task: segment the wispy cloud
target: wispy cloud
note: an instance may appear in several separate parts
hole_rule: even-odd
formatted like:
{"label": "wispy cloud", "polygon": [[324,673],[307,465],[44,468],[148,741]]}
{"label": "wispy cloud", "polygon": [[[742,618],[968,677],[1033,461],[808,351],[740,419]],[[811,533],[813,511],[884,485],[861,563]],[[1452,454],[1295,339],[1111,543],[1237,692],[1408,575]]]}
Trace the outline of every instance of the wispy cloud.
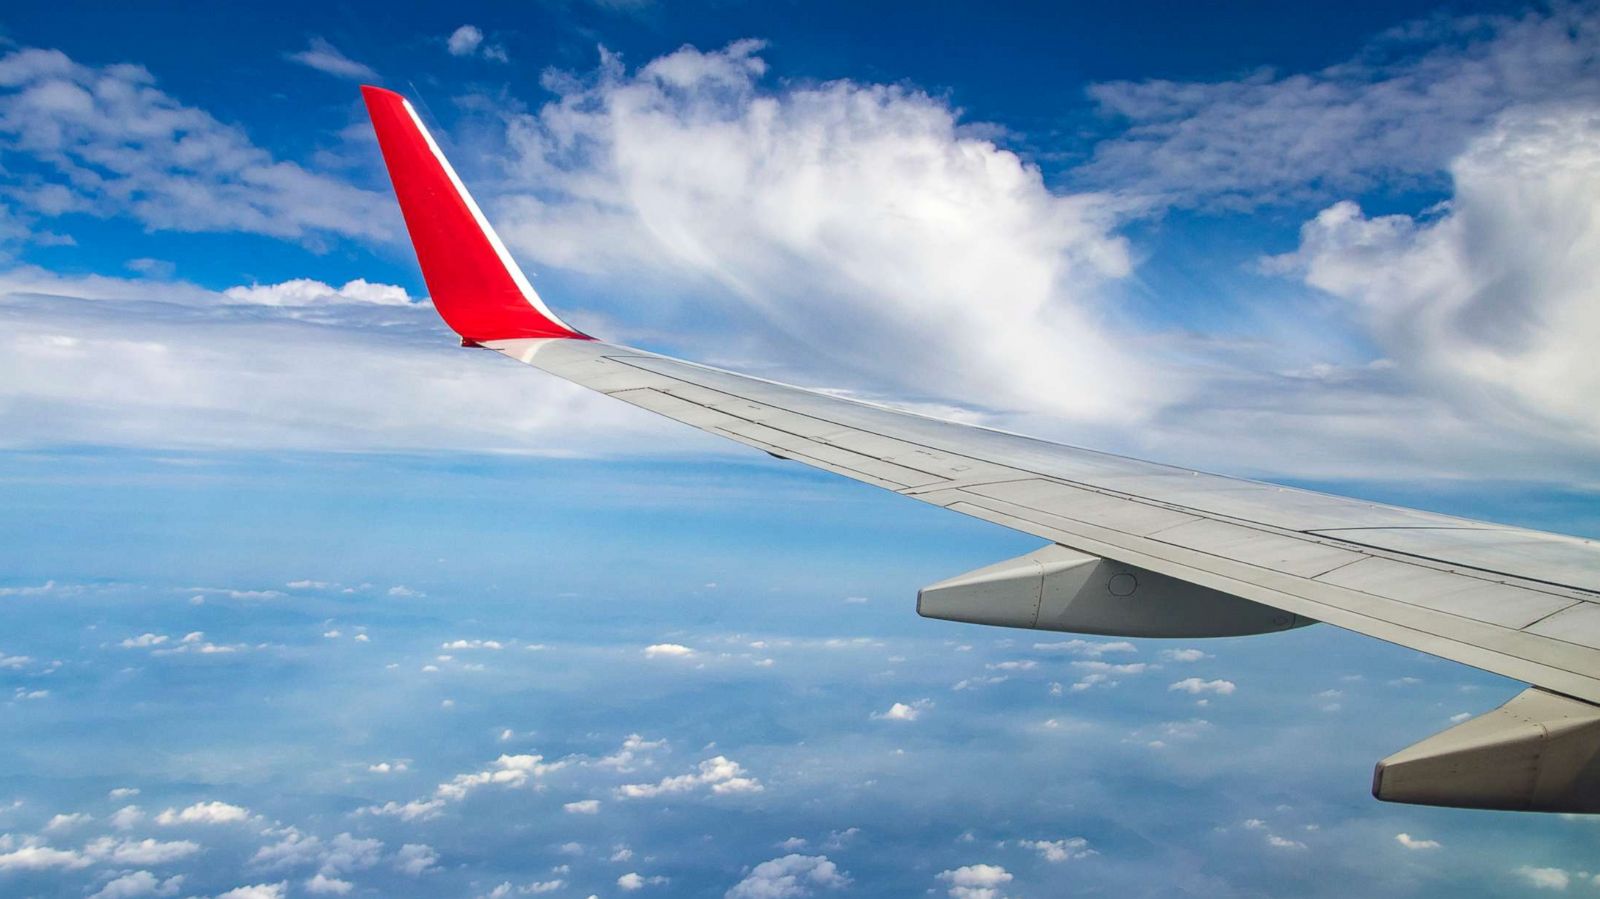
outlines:
{"label": "wispy cloud", "polygon": [[308,48],[286,55],[290,60],[337,77],[355,80],[376,81],[379,77],[373,69],[366,65],[351,59],[323,37],[315,36],[310,39]]}
{"label": "wispy cloud", "polygon": [[152,72],[135,65],[90,66],[77,63],[61,51],[24,48],[0,57],[0,147],[38,169],[9,165],[0,176],[6,195],[33,216],[53,217],[75,213],[100,217],[128,216],[155,230],[187,232],[246,232],[304,241],[339,235],[381,242],[397,237],[399,219],[388,197],[351,186],[345,178],[325,175],[281,159],[252,142],[246,132],[161,91]]}

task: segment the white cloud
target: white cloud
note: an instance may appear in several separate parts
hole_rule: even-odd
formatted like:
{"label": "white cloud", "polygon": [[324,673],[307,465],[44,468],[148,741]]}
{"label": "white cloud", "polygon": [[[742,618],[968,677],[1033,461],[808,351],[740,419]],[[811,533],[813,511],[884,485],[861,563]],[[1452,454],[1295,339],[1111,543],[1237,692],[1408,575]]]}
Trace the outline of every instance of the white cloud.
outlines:
{"label": "white cloud", "polygon": [[646,658],[681,658],[694,655],[694,651],[688,647],[679,644],[664,643],[647,646],[643,651]]}
{"label": "white cloud", "polygon": [[70,829],[93,820],[93,816],[87,813],[64,813],[54,815],[44,826],[45,831],[51,832]]}
{"label": "white cloud", "polygon": [[665,877],[661,876],[644,877],[636,872],[629,872],[617,877],[617,884],[622,890],[630,892],[640,890],[646,886],[664,884],[669,880]]}
{"label": "white cloud", "polygon": [[667,743],[666,739],[647,740],[639,734],[635,733],[627,736],[618,751],[600,758],[593,763],[596,767],[607,768],[626,773],[635,770],[641,765],[651,763],[646,754],[666,747]]}
{"label": "white cloud", "polygon": [[[300,278],[273,284],[230,287],[222,292],[226,299],[237,303],[272,306],[306,306],[323,304],[354,303],[406,306],[414,302],[402,287],[378,283],[372,283],[360,278],[351,280],[336,288],[326,283],[312,279]],[[309,585],[309,582],[294,582],[288,586]]]}
{"label": "white cloud", "polygon": [[1600,306],[1593,300],[1600,277],[1600,157],[1592,151],[1600,136],[1600,108],[1567,106],[1519,109],[1505,115],[1453,162],[1454,196],[1436,215],[1367,217],[1353,202],[1335,203],[1303,227],[1298,252],[1272,262],[1277,269],[1301,273],[1307,283],[1342,298],[1404,372],[1427,383],[1429,389],[1490,420],[1535,429],[1550,441],[1600,445],[1600,412],[1591,400],[1600,390],[1600,371],[1593,363],[1593,348],[1600,339]]}
{"label": "white cloud", "polygon": [[1279,836],[1275,834],[1268,834],[1266,837],[1267,844],[1275,848],[1284,849],[1303,850],[1307,848],[1304,843]]}
{"label": "white cloud", "polygon": [[1500,110],[1557,98],[1600,96],[1600,28],[1588,6],[1573,4],[1518,17],[1435,17],[1387,32],[1351,60],[1314,72],[1290,75],[1258,70],[1238,79],[1206,83],[1159,80],[1105,83],[1088,88],[1103,113],[1124,121],[1127,131],[1097,145],[1093,160],[1074,175],[1082,182],[1104,185],[1158,202],[1237,207],[1326,196],[1333,191],[1362,191],[1380,185],[1433,186],[1444,167]]}
{"label": "white cloud", "polygon": [[260,847],[250,860],[252,866],[268,870],[301,866],[317,865],[320,873],[334,875],[371,868],[379,862],[384,845],[380,840],[357,838],[348,833],[342,833],[327,841],[291,827],[282,832],[279,842]]}
{"label": "white cloud", "polygon": [[600,806],[599,800],[589,799],[570,802],[564,804],[563,808],[567,813],[592,815],[598,813]]}
{"label": "white cloud", "polygon": [[[121,830],[128,830],[140,823],[144,818],[144,813],[138,806],[130,805],[121,808],[110,816],[110,821],[114,828]],[[133,790],[133,794],[137,794],[138,790]]]}
{"label": "white cloud", "polygon": [[1018,845],[1037,851],[1044,860],[1054,863],[1085,858],[1099,853],[1090,847],[1087,840],[1079,837],[1057,840],[1021,840]]}
{"label": "white cloud", "polygon": [[406,821],[425,820],[438,816],[448,803],[459,801],[478,788],[490,785],[496,785],[507,788],[518,788],[537,782],[550,773],[566,767],[569,761],[546,762],[540,754],[502,754],[485,770],[454,775],[451,780],[437,786],[432,797],[401,803],[392,801],[362,809],[362,813],[376,815],[397,817]]}
{"label": "white cloud", "polygon": [[368,766],[368,772],[381,774],[398,773],[408,770],[407,762],[401,761],[392,762],[382,761]]}
{"label": "white cloud", "polygon": [[458,800],[463,798],[472,790],[482,785],[495,784],[513,788],[524,786],[531,780],[536,780],[551,772],[567,766],[565,761],[546,762],[541,755],[527,754],[501,754],[489,769],[479,772],[457,775],[449,782],[438,786],[436,794],[439,799]]}
{"label": "white cloud", "polygon": [[140,899],[140,897],[162,897],[175,896],[181,888],[184,879],[184,875],[176,875],[163,879],[159,878],[151,872],[142,870],[127,873],[110,880],[98,891],[92,894],[88,899]]}
{"label": "white cloud", "polygon": [[9,870],[43,870],[56,868],[71,869],[84,867],[92,863],[93,859],[75,850],[64,850],[50,847],[38,841],[25,838],[22,845],[8,851],[0,852],[0,871]]}
{"label": "white cloud", "polygon": [[139,788],[125,787],[111,789],[108,793],[108,798],[112,800],[119,800],[139,795],[141,791]]}
{"label": "white cloud", "polygon": [[436,867],[439,858],[436,852],[429,846],[425,844],[404,844],[396,855],[396,869],[411,876],[420,876]]}
{"label": "white cloud", "polygon": [[[430,306],[368,302],[325,302],[299,306],[246,304],[188,285],[90,277],[61,277],[35,268],[0,270],[0,311],[8,322],[0,334],[0,445],[80,444],[182,448],[459,449],[568,456],[638,452],[657,454],[709,446],[714,454],[731,452],[712,439],[554,378],[519,370],[483,352],[456,348]],[[401,598],[418,594],[398,585],[389,594]],[[249,415],[240,415],[239,397],[250,397]]]}
{"label": "white cloud", "polygon": [[1000,899],[1000,889],[1015,878],[1001,866],[986,864],[976,864],[943,871],[936,877],[948,885],[948,895],[954,899]]}
{"label": "white cloud", "polygon": [[319,872],[305,882],[304,886],[308,892],[313,894],[342,895],[349,894],[354,887],[352,882],[323,874]]}
{"label": "white cloud", "polygon": [[265,883],[234,888],[217,895],[214,899],[283,899],[287,894],[287,882],[281,882],[272,884]]}
{"label": "white cloud", "polygon": [[186,824],[226,824],[247,821],[250,817],[250,812],[242,807],[218,801],[209,801],[197,803],[179,810],[168,808],[157,816],[156,822],[163,825]]}
{"label": "white cloud", "polygon": [[725,899],[796,899],[812,895],[814,889],[841,889],[850,885],[850,878],[825,856],[790,855],[757,864],[740,882],[725,892]]}
{"label": "white cloud", "polygon": [[1136,646],[1126,641],[1092,641],[1074,638],[1066,641],[1038,643],[1033,644],[1034,649],[1040,651],[1061,651],[1092,658],[1098,658],[1107,654],[1137,652]]}
{"label": "white cloud", "polygon": [[1567,871],[1558,868],[1546,867],[1522,866],[1515,869],[1515,873],[1531,886],[1537,889],[1546,889],[1558,891],[1565,891],[1570,884],[1571,876]]}
{"label": "white cloud", "polygon": [[426,820],[438,816],[446,805],[445,799],[418,799],[403,803],[390,801],[378,806],[365,807],[362,811],[367,814],[396,817],[406,821]]}
{"label": "white cloud", "polygon": [[1202,650],[1191,648],[1175,649],[1163,650],[1160,654],[1161,659],[1168,662],[1189,663],[1200,661],[1211,657]]}
{"label": "white cloud", "polygon": [[167,636],[150,633],[146,633],[122,640],[120,645],[125,648],[147,648],[161,645],[166,643],[171,639]]}
{"label": "white cloud", "polygon": [[654,784],[643,783],[622,785],[615,789],[615,796],[626,799],[647,798],[695,791],[708,787],[711,793],[720,795],[763,791],[763,785],[735,761],[720,755],[701,761],[695,772],[666,778]]}
{"label": "white cloud", "polygon": [[1189,677],[1169,685],[1169,691],[1180,691],[1195,695],[1210,693],[1220,695],[1229,695],[1236,691],[1236,686],[1233,682],[1222,679],[1204,680],[1197,677]]}
{"label": "white cloud", "polygon": [[33,661],[32,657],[18,655],[14,656],[7,655],[3,652],[0,652],[0,668],[14,669],[20,669],[25,667]]}
{"label": "white cloud", "polygon": [[[788,362],[793,369],[882,387],[910,398],[957,399],[988,407],[1029,408],[1072,418],[1126,419],[1163,402],[1169,391],[1129,335],[1109,333],[1099,288],[1130,273],[1129,249],[1112,231],[1117,213],[1100,196],[1052,194],[1035,166],[963,129],[948,102],[905,87],[843,81],[768,89],[759,42],[741,41],[709,53],[686,47],[629,73],[610,53],[592,78],[552,75],[545,82],[559,97],[534,114],[514,118],[510,138],[526,188],[497,214],[507,241],[541,263],[579,271],[625,273],[658,297],[656,316],[677,316],[676,296],[694,296],[694,321],[705,321],[719,304],[762,319],[748,350],[730,349],[725,335],[705,335],[708,349]],[[640,329],[660,327],[648,309],[628,309]]]}
{"label": "white cloud", "polygon": [[51,173],[43,183],[31,183],[0,171],[5,192],[35,215],[129,215],[152,229],[182,231],[242,231],[303,240],[330,233],[383,241],[397,236],[399,220],[392,201],[383,194],[351,187],[346,178],[320,174],[280,159],[254,144],[241,128],[221,122],[203,110],[183,104],[159,90],[151,73],[140,66],[118,64],[99,67],[80,65],[59,51],[24,48],[0,57],[0,148],[31,158]]}
{"label": "white cloud", "polygon": [[172,841],[159,841],[154,839],[134,840],[119,840],[109,837],[102,837],[90,842],[84,849],[85,855],[123,865],[156,865],[168,863],[190,856],[200,851],[200,845],[188,840]]}
{"label": "white cloud", "polygon": [[1414,838],[1407,833],[1402,832],[1395,836],[1395,840],[1402,846],[1411,850],[1424,850],[1440,848],[1441,844],[1436,840]]}
{"label": "white cloud", "polygon": [[456,56],[470,56],[478,49],[484,38],[483,32],[478,28],[469,24],[464,24],[456,29],[447,39],[446,44],[449,54]]}
{"label": "white cloud", "polygon": [[375,81],[379,77],[373,69],[348,57],[326,39],[319,36],[311,38],[307,49],[287,55],[291,60],[331,75],[354,80]]}
{"label": "white cloud", "polygon": [[898,702],[893,703],[888,710],[880,713],[875,711],[870,717],[875,720],[882,720],[904,722],[910,722],[918,720],[922,713],[933,706],[933,701],[923,698],[909,704]]}

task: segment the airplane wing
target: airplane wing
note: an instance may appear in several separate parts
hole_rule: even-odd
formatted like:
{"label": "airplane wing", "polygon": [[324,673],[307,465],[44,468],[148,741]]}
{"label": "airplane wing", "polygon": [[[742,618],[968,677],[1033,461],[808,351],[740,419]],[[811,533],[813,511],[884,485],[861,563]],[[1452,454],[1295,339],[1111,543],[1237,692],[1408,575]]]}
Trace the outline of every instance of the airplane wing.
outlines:
{"label": "airplane wing", "polygon": [[1186,637],[1262,633],[1323,622],[1526,682],[1531,688],[1496,710],[1431,737],[1378,763],[1373,790],[1381,800],[1480,808],[1600,813],[1600,545],[1594,541],[1475,521],[1167,466],[945,421],[704,366],[594,339],[561,321],[538,297],[404,97],[364,86],[368,109],[434,305],[467,346],[480,346],[626,402],[757,449],[1046,539],[1047,548],[923,588],[918,611],[930,617],[1007,626],[1129,636]]}

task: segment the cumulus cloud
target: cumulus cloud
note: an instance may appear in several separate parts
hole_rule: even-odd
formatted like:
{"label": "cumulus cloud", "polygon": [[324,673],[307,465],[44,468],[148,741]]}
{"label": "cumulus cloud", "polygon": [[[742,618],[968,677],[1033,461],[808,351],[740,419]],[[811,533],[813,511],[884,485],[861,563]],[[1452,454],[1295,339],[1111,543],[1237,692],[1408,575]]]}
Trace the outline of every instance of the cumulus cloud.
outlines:
{"label": "cumulus cloud", "polygon": [[1440,848],[1441,844],[1437,840],[1413,838],[1410,834],[1402,832],[1395,836],[1395,840],[1402,846],[1411,850],[1424,850]]}
{"label": "cumulus cloud", "polygon": [[169,808],[159,814],[156,819],[157,823],[164,825],[187,824],[226,824],[246,821],[251,817],[248,809],[219,801],[209,801],[194,804],[180,810]]}
{"label": "cumulus cloud", "polygon": [[589,799],[587,800],[581,800],[565,803],[562,808],[568,813],[593,815],[598,813],[600,806],[599,800]]}
{"label": "cumulus cloud", "polygon": [[356,80],[374,81],[379,79],[377,73],[370,67],[351,59],[327,40],[319,36],[311,37],[307,49],[287,55],[290,60],[334,76]]}
{"label": "cumulus cloud", "polygon": [[976,864],[943,871],[936,878],[948,885],[948,895],[954,899],[1001,899],[1000,890],[1015,877],[1000,865]]}
{"label": "cumulus cloud", "polygon": [[71,829],[93,820],[93,816],[87,813],[61,813],[53,816],[44,827],[45,831],[50,832]]}
{"label": "cumulus cloud", "polygon": [[1189,677],[1169,685],[1169,691],[1180,691],[1195,695],[1210,693],[1220,695],[1229,695],[1236,691],[1236,686],[1233,682],[1222,679],[1203,680],[1197,677]]}
{"label": "cumulus cloud", "polygon": [[[274,306],[302,306],[337,303],[368,303],[405,306],[413,302],[401,286],[373,283],[360,278],[354,279],[337,288],[317,280],[301,278],[273,284],[230,287],[222,292],[227,300],[240,303]],[[310,582],[294,582],[310,587]]]}
{"label": "cumulus cloud", "polygon": [[496,62],[507,62],[509,57],[503,45],[496,43],[485,44],[485,36],[481,29],[471,24],[466,24],[457,28],[446,40],[446,49],[454,57],[471,57],[476,56]]}
{"label": "cumulus cloud", "polygon": [[507,788],[519,788],[532,784],[536,785],[547,775],[568,766],[567,760],[546,761],[543,756],[535,754],[502,754],[485,770],[457,774],[452,779],[437,786],[432,796],[403,803],[392,801],[362,809],[365,814],[397,817],[403,820],[424,820],[438,816],[447,804],[465,799],[470,793],[484,786],[495,785]]}
{"label": "cumulus cloud", "polygon": [[1098,658],[1107,654],[1137,652],[1135,645],[1126,641],[1093,641],[1074,638],[1066,641],[1034,643],[1033,648],[1038,651],[1065,652],[1085,657]]}
{"label": "cumulus cloud", "polygon": [[663,643],[647,646],[644,651],[644,655],[648,658],[682,658],[691,656],[695,653],[691,648],[679,644]]}
{"label": "cumulus cloud", "polygon": [[446,42],[447,49],[450,54],[456,56],[468,56],[473,54],[484,40],[483,32],[478,28],[469,24],[464,24],[456,29],[448,38]]}
{"label": "cumulus cloud", "polygon": [[627,784],[617,787],[614,794],[619,798],[628,799],[648,798],[692,792],[705,788],[717,795],[758,792],[765,789],[759,780],[753,777],[737,762],[720,755],[701,761],[694,772],[666,778],[654,784],[645,783]]}
{"label": "cumulus cloud", "polygon": [[[850,82],[770,88],[759,41],[739,41],[719,50],[682,49],[629,72],[609,53],[590,76],[550,75],[545,83],[558,97],[533,114],[513,117],[510,138],[524,192],[500,204],[502,232],[509,243],[544,264],[580,271],[627,273],[661,299],[655,309],[672,316],[674,296],[694,294],[699,322],[719,303],[740,317],[759,316],[760,357],[787,360],[796,371],[821,358],[832,372],[856,372],[863,382],[916,398],[934,396],[983,406],[1039,409],[1074,418],[1122,418],[1160,401],[1167,391],[1129,344],[1133,336],[1112,334],[1098,288],[1131,272],[1127,245],[1111,232],[1117,214],[1097,195],[1059,195],[1047,189],[1038,168],[964,129],[948,102],[905,87]],[[651,310],[629,308],[643,328]]]}
{"label": "cumulus cloud", "polygon": [[90,841],[79,850],[54,848],[35,837],[24,837],[17,846],[9,837],[3,845],[5,851],[0,852],[0,870],[18,870],[75,869],[98,863],[106,863],[127,866],[162,865],[191,856],[200,850],[200,845],[190,841],[131,840],[102,837]]}
{"label": "cumulus cloud", "polygon": [[140,897],[167,897],[177,895],[185,878],[183,875],[176,875],[163,879],[146,870],[138,870],[110,879],[101,889],[90,895],[89,899],[140,899]]}
{"label": "cumulus cloud", "polygon": [[646,877],[636,872],[629,872],[618,877],[616,883],[622,890],[630,892],[640,890],[647,886],[664,884],[668,882],[668,878],[659,875]]}
{"label": "cumulus cloud", "polygon": [[739,882],[725,892],[725,899],[797,899],[813,895],[815,889],[841,889],[850,885],[850,878],[825,856],[790,855],[759,863]]}
{"label": "cumulus cloud", "polygon": [[525,754],[502,754],[488,770],[456,775],[450,782],[439,785],[436,794],[439,799],[458,800],[464,798],[472,789],[489,784],[497,784],[512,788],[520,787],[553,771],[563,768],[567,763],[563,761],[546,762],[541,755]]}
{"label": "cumulus cloud", "polygon": [[1080,859],[1098,854],[1096,850],[1090,848],[1087,840],[1081,836],[1056,840],[1019,840],[1019,845],[1037,852],[1044,860],[1054,863]]}
{"label": "cumulus cloud", "polygon": [[894,702],[889,709],[883,712],[873,712],[870,717],[875,720],[882,720],[902,722],[910,722],[918,720],[922,713],[933,706],[933,702],[925,698],[909,703]]}
{"label": "cumulus cloud", "polygon": [[1138,195],[1152,202],[1243,207],[1367,190],[1380,185],[1408,187],[1437,184],[1439,172],[1499,113],[1515,106],[1573,97],[1600,98],[1600,24],[1586,5],[1570,3],[1514,17],[1433,18],[1387,32],[1351,60],[1314,72],[1290,75],[1258,70],[1238,79],[1207,83],[1160,80],[1103,83],[1089,88],[1089,96],[1126,130],[1096,146],[1092,160],[1075,174],[1080,181]]}
{"label": "cumulus cloud", "polygon": [[318,868],[318,873],[332,876],[371,868],[380,861],[384,844],[378,839],[356,837],[349,833],[341,833],[329,840],[289,827],[282,830],[278,842],[260,847],[250,859],[251,866],[266,870],[312,866]]}
{"label": "cumulus cloud", "polygon": [[237,887],[217,895],[214,899],[283,899],[287,894],[287,882],[266,883]]}
{"label": "cumulus cloud", "polygon": [[241,231],[301,240],[332,234],[383,241],[397,236],[399,220],[392,202],[382,194],[353,187],[343,178],[316,173],[256,146],[244,131],[161,92],[151,72],[137,65],[83,66],[59,51],[24,48],[0,57],[0,148],[28,160],[44,177],[10,164],[0,175],[0,192],[31,213],[48,217],[74,213],[98,216],[127,215],[152,229],[179,231]]}
{"label": "cumulus cloud", "polygon": [[344,895],[350,893],[355,886],[352,882],[324,874],[319,872],[312,877],[306,880],[304,885],[307,892],[322,895]]}
{"label": "cumulus cloud", "polygon": [[1572,877],[1565,869],[1548,867],[1520,866],[1514,872],[1526,883],[1533,888],[1560,891],[1566,890],[1571,883]]}
{"label": "cumulus cloud", "polygon": [[1297,252],[1272,260],[1273,267],[1300,274],[1307,283],[1346,300],[1387,354],[1433,391],[1499,421],[1537,428],[1553,441],[1577,437],[1591,447],[1600,442],[1600,412],[1591,400],[1600,390],[1600,372],[1593,363],[1593,348],[1600,339],[1600,312],[1595,285],[1600,282],[1600,158],[1592,149],[1600,139],[1600,108],[1563,106],[1519,109],[1505,115],[1453,162],[1454,196],[1448,205],[1432,214],[1369,216],[1348,200],[1325,209],[1303,227]]}
{"label": "cumulus cloud", "polygon": [[419,876],[435,868],[439,858],[438,854],[429,846],[425,844],[404,844],[396,855],[395,865],[397,870],[411,876]]}

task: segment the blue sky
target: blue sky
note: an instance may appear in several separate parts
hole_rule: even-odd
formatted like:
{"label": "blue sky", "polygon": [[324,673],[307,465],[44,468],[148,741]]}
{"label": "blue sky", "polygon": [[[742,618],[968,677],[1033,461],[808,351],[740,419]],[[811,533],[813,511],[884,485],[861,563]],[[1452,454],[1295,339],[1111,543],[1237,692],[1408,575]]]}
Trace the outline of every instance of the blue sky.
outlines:
{"label": "blue sky", "polygon": [[322,4],[226,7],[12,4],[0,22],[0,520],[0,894],[25,896],[851,896],[1488,896],[1600,892],[1594,821],[1382,805],[1367,795],[1373,761],[1515,694],[1520,684],[1321,626],[1270,637],[1171,643],[978,628],[915,617],[916,587],[1035,548],[1033,539],[746,452],[454,343],[429,306],[354,88],[369,80],[410,94],[548,302],[590,332],[731,367],[1098,448],[1567,533],[1600,536],[1595,284],[1600,282],[1600,10],[1589,4],[1062,4],[979,7],[553,2],[394,9]]}

